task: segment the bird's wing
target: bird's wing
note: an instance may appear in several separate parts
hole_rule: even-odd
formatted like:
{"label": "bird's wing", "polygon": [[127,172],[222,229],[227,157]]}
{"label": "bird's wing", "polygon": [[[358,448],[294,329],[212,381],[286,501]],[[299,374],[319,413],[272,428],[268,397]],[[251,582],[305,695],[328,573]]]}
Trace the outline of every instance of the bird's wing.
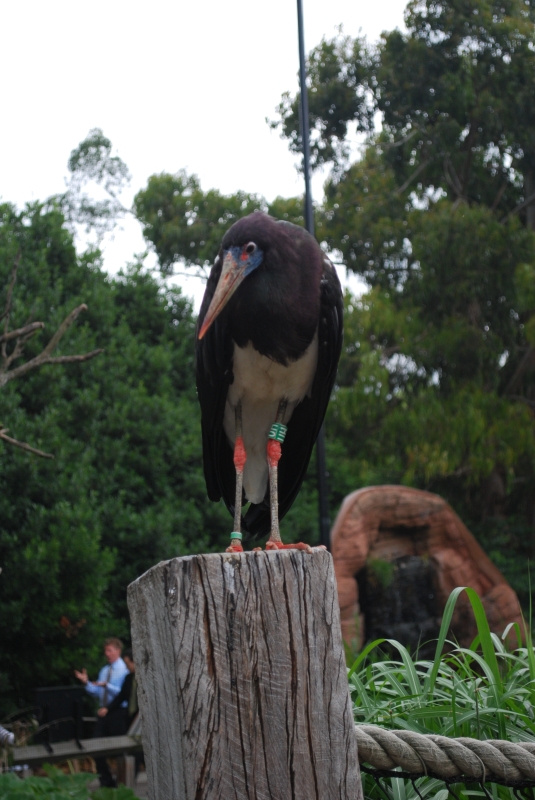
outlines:
{"label": "bird's wing", "polygon": [[218,501],[222,496],[229,510],[233,508],[235,472],[233,462],[233,454],[223,429],[223,419],[228,388],[233,379],[232,368],[232,342],[223,319],[217,317],[202,339],[198,340],[198,334],[214,293],[221,271],[221,258],[213,267],[210,275],[197,322],[196,337],[196,377],[198,397],[201,409],[201,419],[204,472],[208,495],[211,501]]}
{"label": "bird's wing", "polygon": [[[295,500],[305,476],[313,447],[322,424],[335,380],[343,339],[343,298],[341,286],[334,267],[326,259],[324,272],[321,283],[321,309],[318,330],[318,363],[310,397],[306,397],[294,410],[288,426],[288,431],[282,449],[282,456],[279,462],[279,519],[283,517]],[[270,532],[270,515],[269,500],[267,497],[262,503],[250,506],[244,518],[246,529],[259,538]]]}

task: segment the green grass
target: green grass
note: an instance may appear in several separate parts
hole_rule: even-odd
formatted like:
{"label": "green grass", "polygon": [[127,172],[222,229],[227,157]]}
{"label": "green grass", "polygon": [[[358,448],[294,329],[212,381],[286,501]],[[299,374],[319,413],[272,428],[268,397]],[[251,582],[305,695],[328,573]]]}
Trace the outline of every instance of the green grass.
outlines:
{"label": "green grass", "polygon": [[65,774],[56,768],[46,764],[45,769],[47,777],[32,777],[22,780],[12,773],[0,774],[0,800],[32,800],[42,797],[46,800],[137,800],[136,796],[133,791],[122,786],[117,789],[99,789],[90,794],[87,786],[96,777],[92,774],[85,773]]}
{"label": "green grass", "polygon": [[[526,625],[526,644],[522,643],[519,626],[507,626],[501,638],[491,633],[481,601],[473,589],[460,587],[452,593],[446,605],[433,662],[415,658],[397,641],[380,639],[369,644],[357,658],[349,671],[349,680],[356,722],[454,737],[465,736],[481,739],[502,739],[535,742],[535,657],[531,636]],[[468,594],[476,620],[478,635],[469,648],[457,647],[446,639],[456,601],[463,590]],[[385,800],[385,791],[392,800],[411,800],[418,797],[415,786],[408,780],[394,778],[382,779],[383,794],[371,776],[363,774],[364,794],[368,798]],[[421,796],[445,800],[449,793],[444,782],[422,776],[415,783]],[[480,787],[457,784],[453,789],[458,798],[485,795]],[[492,785],[493,800],[501,798],[515,799],[511,789]],[[380,651],[384,643],[399,654],[398,658],[389,657]],[[511,635],[516,638],[516,648],[512,649],[505,644]]]}

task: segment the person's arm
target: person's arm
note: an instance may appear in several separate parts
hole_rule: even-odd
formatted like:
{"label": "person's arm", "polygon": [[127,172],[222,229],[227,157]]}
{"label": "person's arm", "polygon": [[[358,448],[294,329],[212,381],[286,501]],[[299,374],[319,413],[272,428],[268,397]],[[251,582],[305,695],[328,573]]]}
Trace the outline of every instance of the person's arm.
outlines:
{"label": "person's arm", "polygon": [[[100,687],[97,682],[93,682],[89,681],[87,671],[84,667],[81,671],[74,671],[75,677],[83,683],[87,692],[98,699],[100,698]],[[100,680],[100,674],[99,677]]]}
{"label": "person's arm", "polygon": [[100,700],[100,694],[102,690],[100,686],[99,686],[94,682],[88,681],[85,686],[86,691],[92,696]]}

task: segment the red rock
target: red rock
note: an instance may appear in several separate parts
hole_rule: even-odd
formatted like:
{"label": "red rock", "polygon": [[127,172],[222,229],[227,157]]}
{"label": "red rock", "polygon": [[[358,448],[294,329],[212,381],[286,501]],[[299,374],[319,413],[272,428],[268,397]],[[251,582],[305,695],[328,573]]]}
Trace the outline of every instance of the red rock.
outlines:
{"label": "red rock", "polygon": [[[351,646],[360,646],[365,640],[365,620],[359,606],[359,587],[355,576],[372,558],[390,562],[408,556],[428,558],[433,566],[438,606],[441,613],[452,590],[459,586],[471,586],[480,596],[492,631],[501,634],[508,623],[517,622],[522,627],[521,611],[516,594],[451,507],[438,495],[407,487],[386,485],[369,487],[356,491],[345,498],[332,530],[332,552],[337,580],[343,637]],[[468,597],[463,592],[458,599],[450,631],[462,646],[468,646],[478,632]]]}

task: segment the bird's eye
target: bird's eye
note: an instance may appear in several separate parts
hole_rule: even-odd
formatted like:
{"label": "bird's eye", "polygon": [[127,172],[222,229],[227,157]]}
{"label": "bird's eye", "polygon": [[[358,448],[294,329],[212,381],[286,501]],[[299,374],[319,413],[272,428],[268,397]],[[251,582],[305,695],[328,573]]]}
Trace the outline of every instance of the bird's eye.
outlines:
{"label": "bird's eye", "polygon": [[254,242],[250,242],[244,247],[245,252],[249,255],[253,254],[256,250],[257,248],[256,244]]}

